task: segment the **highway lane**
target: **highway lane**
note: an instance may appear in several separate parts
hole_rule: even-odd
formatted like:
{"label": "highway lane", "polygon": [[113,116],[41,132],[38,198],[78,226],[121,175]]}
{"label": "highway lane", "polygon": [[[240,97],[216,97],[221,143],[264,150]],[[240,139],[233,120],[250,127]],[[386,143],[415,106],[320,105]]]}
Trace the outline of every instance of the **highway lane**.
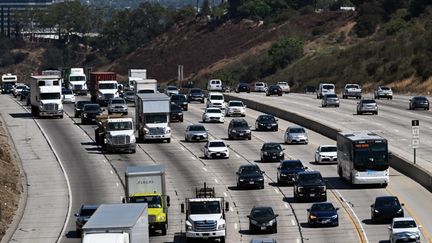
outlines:
{"label": "highway lane", "polygon": [[[386,131],[383,129],[392,129],[393,123],[398,123],[401,118],[393,117],[393,119],[385,120],[387,116],[394,116],[395,109],[391,108],[388,112],[386,105],[380,105],[380,114],[377,116],[365,116],[359,117],[354,115],[356,100],[341,100],[341,108],[320,108],[319,105],[320,100],[316,100],[313,95],[291,94],[281,97],[261,97],[263,94],[241,94],[242,97],[251,97],[256,100],[259,98],[264,102],[271,102],[276,106],[285,107],[291,111],[296,111],[311,118],[319,119],[323,122],[346,130],[350,128],[358,130],[365,129],[374,130],[375,132]],[[386,189],[388,193],[392,193],[401,196],[402,201],[407,203],[407,208],[423,225],[427,232],[431,232],[432,226],[432,221],[429,216],[425,215],[424,212],[431,212],[432,208],[424,203],[432,198],[431,193],[410,179],[400,174],[398,171],[391,170],[391,181],[390,186]],[[382,129],[370,129],[375,126],[372,122],[374,119],[383,124]],[[393,144],[394,142],[390,137],[389,142]],[[347,193],[350,194],[352,190],[347,190]],[[388,138],[388,132],[384,136]],[[364,121],[358,120],[359,118],[364,119]],[[411,125],[409,122],[409,130]],[[399,111],[399,114],[404,112]],[[364,215],[367,216],[367,211]],[[419,114],[413,113],[418,116]],[[367,224],[366,218],[364,218]]]}

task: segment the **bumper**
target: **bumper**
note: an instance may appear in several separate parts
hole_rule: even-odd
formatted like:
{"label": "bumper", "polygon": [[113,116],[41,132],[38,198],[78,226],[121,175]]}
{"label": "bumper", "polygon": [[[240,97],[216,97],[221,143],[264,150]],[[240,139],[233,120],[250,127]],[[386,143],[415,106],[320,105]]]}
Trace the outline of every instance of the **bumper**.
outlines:
{"label": "bumper", "polygon": [[411,107],[414,109],[428,109],[429,108],[429,104],[415,104]]}
{"label": "bumper", "polygon": [[153,135],[146,134],[144,137],[144,139],[149,140],[167,139],[171,138],[171,134],[167,134]]}
{"label": "bumper", "polygon": [[226,114],[230,116],[237,115],[239,115],[244,116],[246,112],[244,111],[246,110],[228,110],[227,109]]}
{"label": "bumper", "polygon": [[154,230],[161,230],[165,227],[166,223],[167,222],[150,222],[149,225],[149,229]]}
{"label": "bumper", "polygon": [[269,96],[270,95],[282,95],[282,92],[268,92],[265,94]]}
{"label": "bumper", "polygon": [[205,122],[219,122],[223,123],[224,122],[224,118],[214,117],[214,118],[212,117],[208,117],[210,118],[205,118]]}
{"label": "bumper", "polygon": [[340,102],[324,102],[323,104],[327,106],[339,106],[340,104]]}
{"label": "bumper", "polygon": [[263,161],[277,161],[284,160],[284,155],[263,155],[262,158]]}
{"label": "bumper", "polygon": [[297,194],[298,198],[309,200],[312,200],[324,198],[326,197],[326,192],[298,192]]}
{"label": "bumper", "polygon": [[360,97],[363,95],[360,93],[351,93],[347,92],[349,93],[344,93],[344,96],[349,97]]}
{"label": "bumper", "polygon": [[374,177],[371,176],[367,177],[360,177],[362,178],[357,177],[353,177],[353,184],[388,184],[389,182],[389,178],[388,176],[384,177]]}
{"label": "bumper", "polygon": [[75,103],[75,99],[65,99],[64,98],[63,103]]}
{"label": "bumper", "polygon": [[88,91],[86,90],[74,90],[72,91],[76,94],[83,95],[87,95]]}
{"label": "bumper", "polygon": [[318,159],[318,163],[335,163],[337,162],[337,158],[336,157],[332,158],[326,157],[321,157]]}
{"label": "bumper", "polygon": [[338,218],[332,219],[334,218],[319,218],[315,219],[309,219],[308,222],[310,225],[314,225],[316,226],[320,225],[325,226],[325,225],[334,226],[338,225]]}
{"label": "bumper", "polygon": [[186,231],[186,237],[189,238],[203,238],[201,239],[214,238],[225,237],[226,233],[225,230],[221,230],[217,231],[203,232],[190,231]]}
{"label": "bumper", "polygon": [[258,128],[258,130],[277,130],[278,128],[278,126],[276,125],[259,125],[255,128]]}
{"label": "bumper", "polygon": [[308,143],[308,139],[306,138],[291,138],[293,139],[288,139],[288,143],[300,143],[298,144],[302,143],[306,144]]}
{"label": "bumper", "polygon": [[82,123],[90,122],[94,122],[95,124],[96,120],[96,117],[84,117],[80,120],[82,120]]}
{"label": "bumper", "polygon": [[189,101],[204,101],[204,97],[200,96],[190,96],[189,99]]}
{"label": "bumper", "polygon": [[170,121],[183,121],[183,115],[170,115]]}
{"label": "bumper", "polygon": [[108,112],[115,113],[127,113],[128,111],[128,109],[122,108],[113,108],[108,110],[110,111]]}
{"label": "bumper", "polygon": [[404,213],[402,212],[403,213],[399,213],[383,215],[379,213],[375,213],[374,216],[374,220],[377,221],[383,221],[387,222],[392,221],[393,218],[400,217],[404,217]]}
{"label": "bumper", "polygon": [[229,156],[229,154],[224,152],[212,152],[214,153],[209,153],[209,157],[212,158],[228,158]]}
{"label": "bumper", "polygon": [[208,140],[208,136],[198,135],[192,135],[194,136],[190,136],[189,139],[191,141],[206,141]]}
{"label": "bumper", "polygon": [[264,181],[253,181],[245,180],[243,181],[238,181],[238,183],[239,187],[244,188],[249,188],[264,187]]}
{"label": "bumper", "polygon": [[251,139],[251,134],[250,132],[248,133],[230,133],[230,136],[235,139]]}
{"label": "bumper", "polygon": [[136,144],[134,143],[132,144],[121,145],[117,145],[107,144],[106,146],[108,151],[132,151],[136,150]]}
{"label": "bumper", "polygon": [[56,116],[62,116],[63,114],[63,110],[59,110],[61,111],[41,111],[39,112],[39,116],[51,117]]}

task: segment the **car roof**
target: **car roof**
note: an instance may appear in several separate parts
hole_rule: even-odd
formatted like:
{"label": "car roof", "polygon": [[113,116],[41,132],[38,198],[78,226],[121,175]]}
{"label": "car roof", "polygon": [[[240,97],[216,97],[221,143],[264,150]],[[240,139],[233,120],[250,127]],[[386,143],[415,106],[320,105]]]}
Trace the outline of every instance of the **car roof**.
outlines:
{"label": "car roof", "polygon": [[310,171],[303,171],[298,173],[298,175],[303,174],[322,174],[318,171],[312,171],[314,170]]}
{"label": "car roof", "polygon": [[411,217],[395,217],[397,218],[393,218],[393,222],[400,221],[406,221],[410,220],[411,221],[416,221]]}
{"label": "car roof", "polygon": [[83,204],[81,207],[81,209],[97,209],[99,206],[100,205],[92,204]]}
{"label": "car roof", "polygon": [[283,164],[294,163],[300,163],[298,162],[302,163],[301,160],[284,160],[279,163]]}
{"label": "car roof", "polygon": [[275,117],[273,115],[267,114],[262,114],[257,117]]}
{"label": "car roof", "polygon": [[216,142],[221,142],[226,143],[222,140],[210,140],[208,141],[209,143]]}

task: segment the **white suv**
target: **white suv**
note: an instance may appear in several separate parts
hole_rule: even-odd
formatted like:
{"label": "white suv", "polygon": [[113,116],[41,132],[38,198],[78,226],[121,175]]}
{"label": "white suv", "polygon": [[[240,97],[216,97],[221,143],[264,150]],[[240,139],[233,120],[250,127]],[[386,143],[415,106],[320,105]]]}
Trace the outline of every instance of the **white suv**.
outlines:
{"label": "white suv", "polygon": [[288,83],[286,82],[277,82],[277,85],[281,87],[282,91],[282,92],[287,93],[291,92],[290,91],[290,87]]}
{"label": "white suv", "polygon": [[417,225],[414,219],[410,217],[396,217],[398,218],[393,218],[392,222],[390,226],[388,226],[390,232],[389,241],[390,243],[403,242],[421,242],[420,234],[420,230],[418,229],[422,226],[421,225]]}
{"label": "white suv", "polygon": [[317,99],[322,99],[325,94],[335,94],[335,86],[334,84],[326,83],[321,83],[319,86],[317,93]]}
{"label": "white suv", "polygon": [[212,79],[208,81],[208,83],[207,90],[210,91],[222,91],[223,89],[222,85],[222,81],[219,79]]}
{"label": "white suv", "polygon": [[222,110],[225,109],[225,105],[224,96],[222,93],[216,92],[210,92],[208,95],[206,106],[209,107],[216,107],[222,109]]}
{"label": "white suv", "polygon": [[225,112],[226,116],[230,116],[239,115],[243,117],[245,117],[246,109],[246,105],[244,105],[242,101],[234,100],[233,101],[229,101],[227,104]]}

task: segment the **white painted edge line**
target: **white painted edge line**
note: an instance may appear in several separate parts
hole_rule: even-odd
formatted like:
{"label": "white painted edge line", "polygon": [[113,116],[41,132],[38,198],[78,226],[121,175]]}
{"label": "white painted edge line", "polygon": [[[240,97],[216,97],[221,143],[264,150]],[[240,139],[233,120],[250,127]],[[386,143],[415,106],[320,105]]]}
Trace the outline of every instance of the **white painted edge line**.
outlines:
{"label": "white painted edge line", "polygon": [[184,151],[186,150],[182,147],[179,147]]}
{"label": "white painted edge line", "polygon": [[289,206],[287,203],[286,203],[284,203],[285,208],[287,208],[288,210]]}
{"label": "white painted edge line", "polygon": [[238,230],[237,229],[238,227],[237,223],[234,223],[234,229]]}
{"label": "white painted edge line", "polygon": [[300,243],[300,239],[298,237],[296,240],[297,243]]}
{"label": "white painted edge line", "polygon": [[203,170],[207,172],[208,170],[204,167],[203,166]]}
{"label": "white painted edge line", "polygon": [[230,211],[233,212],[234,211],[232,207],[230,205]]}
{"label": "white painted edge line", "polygon": [[241,156],[237,154],[236,153],[237,158],[241,158]]}
{"label": "white painted edge line", "polygon": [[219,183],[219,182],[216,178],[214,179],[215,183]]}
{"label": "white painted edge line", "polygon": [[277,193],[275,194],[279,194],[279,192],[277,188],[274,188],[274,191]]}
{"label": "white painted edge line", "polygon": [[226,196],[227,198],[227,193],[225,192],[223,192],[225,198]]}
{"label": "white painted edge line", "polygon": [[[42,127],[36,119],[33,119],[43,134],[43,135],[47,141],[57,160],[60,167],[64,174],[68,189],[69,198],[67,215],[63,225],[62,230],[57,239],[56,242],[61,242],[61,239],[65,232],[66,231],[67,223],[69,219],[71,214],[72,200],[72,195],[70,182],[69,177],[62,162],[51,141],[46,133]],[[23,108],[28,112],[27,108]]]}
{"label": "white painted edge line", "polygon": [[291,222],[294,227],[296,224],[295,220],[293,219],[291,219]]}

